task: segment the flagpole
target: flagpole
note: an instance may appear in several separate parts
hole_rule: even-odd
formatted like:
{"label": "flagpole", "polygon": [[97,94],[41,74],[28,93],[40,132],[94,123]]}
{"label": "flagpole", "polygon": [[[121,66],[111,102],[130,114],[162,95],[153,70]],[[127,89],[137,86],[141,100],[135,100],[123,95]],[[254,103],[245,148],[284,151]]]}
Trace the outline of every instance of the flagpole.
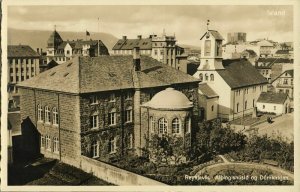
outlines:
{"label": "flagpole", "polygon": [[[99,54],[100,52],[99,48],[100,49],[99,41],[99,37],[97,41],[98,41],[98,55],[97,56],[101,55]],[[99,29],[99,16],[98,18],[98,32],[100,36]]]}

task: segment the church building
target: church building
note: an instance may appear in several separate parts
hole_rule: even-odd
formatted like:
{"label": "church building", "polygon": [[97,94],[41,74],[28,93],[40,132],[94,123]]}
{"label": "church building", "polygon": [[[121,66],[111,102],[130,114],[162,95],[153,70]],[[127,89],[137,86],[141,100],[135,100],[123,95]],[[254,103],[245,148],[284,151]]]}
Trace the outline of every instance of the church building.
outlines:
{"label": "church building", "polygon": [[[198,103],[206,115],[206,120],[209,120],[218,117],[229,120],[232,120],[243,116],[252,113],[256,105],[256,102],[260,94],[267,91],[267,81],[255,68],[247,59],[223,60],[222,55],[222,44],[223,38],[219,32],[214,30],[208,30],[201,38],[201,52],[200,65],[197,70],[197,71],[193,76],[201,80],[199,92],[201,98],[208,91],[215,99],[218,95],[218,99],[209,100],[212,106],[207,106],[207,102]],[[215,110],[213,114],[211,110]]]}

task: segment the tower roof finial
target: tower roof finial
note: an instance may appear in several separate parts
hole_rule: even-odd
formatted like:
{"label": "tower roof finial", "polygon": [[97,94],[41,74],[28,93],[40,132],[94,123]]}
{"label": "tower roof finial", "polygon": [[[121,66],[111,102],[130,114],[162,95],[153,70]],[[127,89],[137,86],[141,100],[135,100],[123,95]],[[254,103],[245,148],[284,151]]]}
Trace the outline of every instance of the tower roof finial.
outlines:
{"label": "tower roof finial", "polygon": [[209,26],[210,20],[207,20],[207,32],[209,30]]}

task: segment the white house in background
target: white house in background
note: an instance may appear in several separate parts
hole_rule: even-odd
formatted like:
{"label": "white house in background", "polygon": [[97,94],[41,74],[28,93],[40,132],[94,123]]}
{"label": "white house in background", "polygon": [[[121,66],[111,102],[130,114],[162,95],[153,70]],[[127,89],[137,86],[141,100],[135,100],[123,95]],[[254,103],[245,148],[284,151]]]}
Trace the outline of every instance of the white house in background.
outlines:
{"label": "white house in background", "polygon": [[288,95],[289,94],[283,93],[265,92],[263,93],[261,93],[261,94],[257,101],[257,111],[270,113],[274,113],[277,115],[285,114],[290,112],[290,99]]}
{"label": "white house in background", "polygon": [[294,71],[293,69],[291,70],[287,70],[282,73],[276,78],[272,81],[272,85],[277,93],[287,93],[291,99],[293,99],[294,91]]}
{"label": "white house in background", "polygon": [[222,41],[223,39],[219,32],[213,30],[209,30],[201,37],[201,55],[200,62],[201,64],[193,76],[200,79],[202,84],[205,83],[219,96],[217,113],[219,117],[230,120],[232,120],[253,112],[254,107],[256,106],[256,102],[260,94],[267,91],[267,81],[255,68],[250,62],[244,59],[228,60],[222,60]]}

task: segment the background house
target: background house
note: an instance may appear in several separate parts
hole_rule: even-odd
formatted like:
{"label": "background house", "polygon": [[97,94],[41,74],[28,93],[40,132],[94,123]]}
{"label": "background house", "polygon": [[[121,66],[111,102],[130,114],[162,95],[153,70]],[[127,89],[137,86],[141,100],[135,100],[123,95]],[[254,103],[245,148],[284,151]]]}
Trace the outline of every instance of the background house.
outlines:
{"label": "background house", "polygon": [[269,92],[265,92],[261,94],[257,101],[257,111],[261,112],[274,113],[277,115],[285,114],[290,112],[290,100],[288,94],[284,93],[277,93]]}

